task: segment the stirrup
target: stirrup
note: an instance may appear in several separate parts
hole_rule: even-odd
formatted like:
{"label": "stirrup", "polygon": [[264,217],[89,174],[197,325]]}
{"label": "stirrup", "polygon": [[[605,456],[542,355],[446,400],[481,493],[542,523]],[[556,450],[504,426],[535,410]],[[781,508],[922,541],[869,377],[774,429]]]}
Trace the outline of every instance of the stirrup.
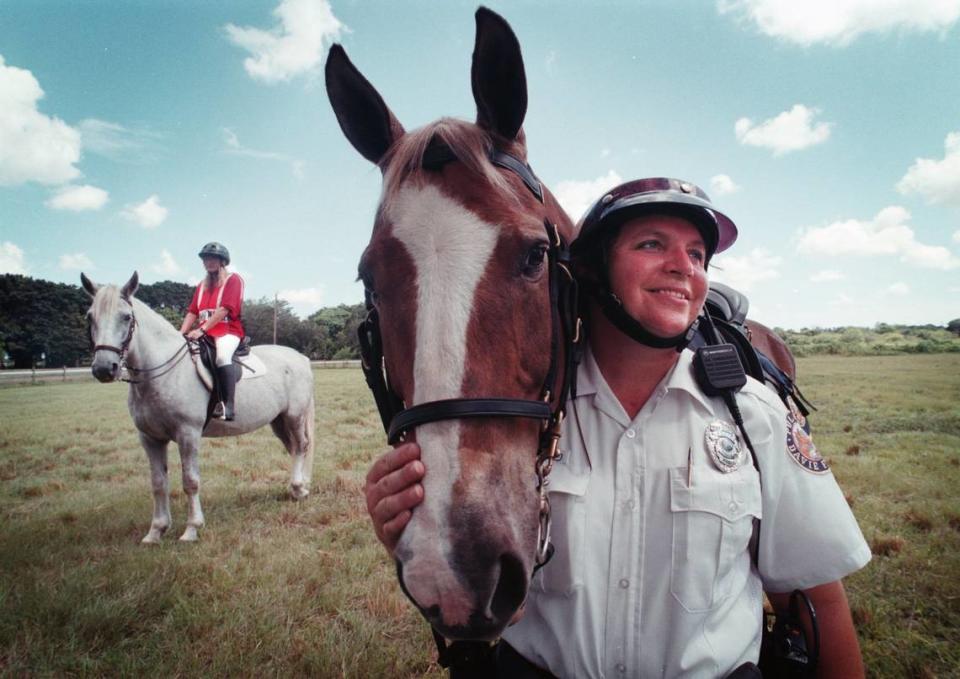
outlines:
{"label": "stirrup", "polygon": [[225,420],[225,409],[224,405],[222,401],[218,401],[215,405],[212,412],[211,419],[218,419]]}

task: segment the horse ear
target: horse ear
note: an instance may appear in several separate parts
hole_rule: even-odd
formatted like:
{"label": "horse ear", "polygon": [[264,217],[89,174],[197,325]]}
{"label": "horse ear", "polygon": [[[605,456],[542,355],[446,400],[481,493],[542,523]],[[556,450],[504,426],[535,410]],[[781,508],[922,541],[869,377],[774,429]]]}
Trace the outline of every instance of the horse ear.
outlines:
{"label": "horse ear", "polygon": [[527,90],[524,67],[519,43],[508,23],[499,15],[484,7],[480,7],[476,12],[476,36],[471,75],[473,95],[477,106],[477,124],[482,127],[508,140],[515,140],[521,129],[527,108]]}
{"label": "horse ear", "polygon": [[341,129],[354,148],[367,159],[378,165],[394,141],[404,134],[404,129],[387,106],[378,92],[351,62],[341,45],[335,44],[330,48],[325,67],[326,90]]}
{"label": "horse ear", "polygon": [[81,271],[81,281],[83,289],[93,298],[100,287],[87,277]]}
{"label": "horse ear", "polygon": [[129,300],[134,295],[138,288],[139,284],[138,278],[138,274],[135,270],[131,277],[125,285],[121,289],[120,293],[123,298]]}

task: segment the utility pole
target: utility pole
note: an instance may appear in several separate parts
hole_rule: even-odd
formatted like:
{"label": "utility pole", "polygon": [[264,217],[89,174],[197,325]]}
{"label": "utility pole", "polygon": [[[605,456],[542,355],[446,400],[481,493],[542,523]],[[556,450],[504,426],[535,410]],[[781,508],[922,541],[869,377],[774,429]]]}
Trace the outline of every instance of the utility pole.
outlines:
{"label": "utility pole", "polygon": [[277,320],[278,298],[278,293],[275,293],[275,298],[273,320],[273,344],[277,344]]}

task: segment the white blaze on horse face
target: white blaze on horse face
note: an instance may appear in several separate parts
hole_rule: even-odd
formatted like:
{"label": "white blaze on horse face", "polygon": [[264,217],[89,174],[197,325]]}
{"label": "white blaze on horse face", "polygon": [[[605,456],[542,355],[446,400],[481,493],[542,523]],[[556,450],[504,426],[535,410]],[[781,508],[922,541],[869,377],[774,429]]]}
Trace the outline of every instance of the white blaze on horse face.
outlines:
{"label": "white blaze on horse face", "polygon": [[[393,225],[392,235],[404,245],[416,268],[417,308],[415,343],[413,404],[460,397],[466,362],[467,329],[471,318],[476,290],[497,243],[500,228],[483,221],[460,204],[443,195],[437,188],[429,185],[421,187],[404,186],[387,206],[386,213]],[[404,562],[404,556],[416,554],[416,568],[437,568],[429,577],[404,571],[404,581],[418,589],[432,582],[441,592],[449,589],[435,579],[442,573],[449,574],[446,558],[450,542],[447,528],[452,488],[460,473],[458,455],[460,424],[455,421],[442,421],[418,426],[417,438],[428,473],[424,479],[425,499],[404,531],[397,553]],[[435,604],[435,598],[426,592],[410,591],[421,605]]]}

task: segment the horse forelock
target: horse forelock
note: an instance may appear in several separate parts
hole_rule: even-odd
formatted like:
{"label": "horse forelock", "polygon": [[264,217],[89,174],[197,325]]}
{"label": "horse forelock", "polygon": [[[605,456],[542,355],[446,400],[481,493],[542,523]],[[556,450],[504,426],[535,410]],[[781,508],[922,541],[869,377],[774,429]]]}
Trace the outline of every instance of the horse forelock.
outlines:
{"label": "horse forelock", "polygon": [[112,315],[116,313],[122,298],[118,287],[114,285],[101,285],[97,291],[92,302],[90,310],[94,318],[99,320]]}
{"label": "horse forelock", "polygon": [[[395,199],[401,188],[407,182],[423,185],[429,181],[433,171],[424,167],[424,157],[432,143],[442,143],[471,173],[497,192],[501,192],[517,200],[522,195],[489,160],[489,153],[494,145],[493,137],[476,125],[466,121],[446,117],[404,135],[394,143],[382,162],[384,169],[383,204]],[[521,141],[512,145],[511,152],[523,157],[524,149]]]}

